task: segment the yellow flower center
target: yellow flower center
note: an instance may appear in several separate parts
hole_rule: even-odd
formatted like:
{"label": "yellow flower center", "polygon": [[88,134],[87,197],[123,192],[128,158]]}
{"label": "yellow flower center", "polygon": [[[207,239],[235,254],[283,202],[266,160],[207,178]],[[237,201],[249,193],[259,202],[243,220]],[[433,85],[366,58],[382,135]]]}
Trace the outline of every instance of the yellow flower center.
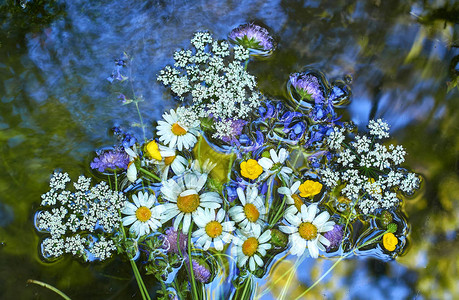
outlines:
{"label": "yellow flower center", "polygon": [[175,159],[176,158],[175,154],[174,156],[165,157],[164,160],[165,165],[171,165]]}
{"label": "yellow flower center", "polygon": [[177,122],[172,125],[171,130],[174,135],[181,136],[185,135],[187,132],[187,130],[182,127]]}
{"label": "yellow flower center", "polygon": [[158,144],[154,141],[150,141],[146,146],[146,151],[150,157],[157,160],[161,160],[162,158],[160,153]]}
{"label": "yellow flower center", "polygon": [[259,243],[257,239],[255,237],[251,237],[244,241],[244,242],[242,246],[242,252],[247,256],[253,256],[257,251]]}
{"label": "yellow flower center", "polygon": [[296,194],[294,194],[290,196],[292,197],[294,201],[294,206],[298,209],[296,210],[301,211],[301,207],[304,203],[302,199]]}
{"label": "yellow flower center", "polygon": [[250,203],[249,203],[244,206],[244,212],[248,220],[252,222],[256,222],[258,219],[260,214],[258,210],[254,204]]}
{"label": "yellow flower center", "polygon": [[144,206],[142,206],[138,208],[135,213],[137,219],[142,222],[146,222],[146,221],[150,220],[152,213],[150,209]]}
{"label": "yellow flower center", "polygon": [[398,243],[398,239],[396,238],[394,234],[389,232],[389,233],[384,234],[383,239],[383,246],[389,251],[394,251]]}
{"label": "yellow flower center", "polygon": [[200,204],[199,195],[195,193],[194,194],[183,196],[179,196],[177,199],[177,204],[178,208],[181,212],[188,213],[194,212]]}
{"label": "yellow flower center", "polygon": [[316,238],[317,236],[317,227],[311,223],[309,222],[304,222],[300,224],[298,231],[300,236],[306,240],[312,240]]}
{"label": "yellow flower center", "polygon": [[222,233],[222,226],[219,222],[215,221],[211,221],[205,226],[205,230],[208,236],[212,238],[214,238],[220,236]]}
{"label": "yellow flower center", "polygon": [[249,160],[241,162],[240,166],[241,170],[241,175],[244,177],[251,179],[256,179],[263,172],[263,168],[259,165],[257,161],[253,159],[249,159]]}
{"label": "yellow flower center", "polygon": [[320,193],[321,189],[322,189],[322,185],[321,183],[310,180],[306,180],[304,183],[299,186],[300,196],[303,197],[312,197]]}

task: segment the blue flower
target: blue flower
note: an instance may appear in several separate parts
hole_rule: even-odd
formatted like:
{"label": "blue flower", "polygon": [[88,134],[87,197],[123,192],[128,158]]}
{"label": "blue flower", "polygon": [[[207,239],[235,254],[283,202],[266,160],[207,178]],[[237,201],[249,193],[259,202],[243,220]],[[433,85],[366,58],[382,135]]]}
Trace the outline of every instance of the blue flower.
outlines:
{"label": "blue flower", "polygon": [[335,224],[332,230],[325,233],[324,232],[324,236],[329,242],[330,240],[330,245],[326,247],[326,251],[329,252],[332,250],[338,248],[341,243],[343,236],[343,225],[341,225]]}
{"label": "blue flower", "polygon": [[90,164],[91,169],[96,169],[100,172],[103,172],[108,169],[112,170],[121,169],[126,169],[130,161],[128,155],[123,149],[119,149],[104,151],[97,156]]}
{"label": "blue flower", "polygon": [[295,73],[290,75],[290,81],[293,86],[302,99],[313,100],[316,104],[323,103],[325,99],[324,93],[321,85],[319,81],[318,77],[311,74],[299,73]]}
{"label": "blue flower", "polygon": [[229,35],[229,39],[230,39],[243,46],[246,48],[260,50],[269,51],[273,50],[274,46],[273,39],[269,34],[266,28],[253,24],[244,24],[232,30]]}

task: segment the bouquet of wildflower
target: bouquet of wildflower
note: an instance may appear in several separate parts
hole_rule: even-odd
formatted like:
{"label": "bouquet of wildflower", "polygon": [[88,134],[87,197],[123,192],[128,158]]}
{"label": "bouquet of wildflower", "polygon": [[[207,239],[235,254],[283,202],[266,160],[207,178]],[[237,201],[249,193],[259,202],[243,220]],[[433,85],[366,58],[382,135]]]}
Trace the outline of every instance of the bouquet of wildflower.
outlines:
{"label": "bouquet of wildflower", "polygon": [[[357,135],[353,123],[340,121],[335,109],[349,102],[350,90],[344,81],[329,82],[320,71],[311,69],[291,75],[288,82],[290,99],[266,99],[257,88],[255,77],[246,70],[249,61],[261,55],[268,56],[274,50],[275,42],[266,29],[254,24],[245,24],[233,30],[229,36],[231,42],[214,40],[208,32],[197,32],[191,40],[193,50],[181,50],[174,54],[175,64],[160,71],[158,78],[181,103],[179,107],[164,113],[151,139],[140,140],[118,127],[113,130],[119,141],[114,147],[100,150],[90,164],[99,180],[93,187],[90,179],[82,176],[69,188],[70,177],[65,173],[56,172],[51,179],[49,191],[42,196],[42,207],[36,217],[36,228],[44,233],[41,246],[44,259],[54,259],[69,253],[86,261],[105,260],[116,254],[125,256],[130,263],[143,299],[150,299],[153,294],[159,299],[207,299],[216,293],[224,299],[251,299],[254,295],[256,278],[264,278],[280,254],[290,253],[300,258],[339,257],[337,261],[363,253],[370,253],[384,259],[390,259],[403,252],[408,232],[407,220],[400,207],[403,197],[411,194],[420,186],[420,177],[400,166],[406,153],[402,146],[384,145],[379,140],[389,137],[389,126],[381,120],[369,121],[369,134]],[[127,64],[118,62],[109,82],[130,80],[122,74]],[[146,287],[141,274],[155,276],[158,286]],[[124,104],[135,103],[140,118],[139,99],[129,99],[123,95]]]}

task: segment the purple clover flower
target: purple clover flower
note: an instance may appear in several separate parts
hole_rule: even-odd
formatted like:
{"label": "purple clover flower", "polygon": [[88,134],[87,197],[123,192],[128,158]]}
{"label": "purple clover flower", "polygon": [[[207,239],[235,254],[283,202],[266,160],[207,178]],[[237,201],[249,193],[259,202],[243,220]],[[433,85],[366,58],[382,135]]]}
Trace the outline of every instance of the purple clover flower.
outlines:
{"label": "purple clover flower", "polygon": [[123,149],[117,148],[118,149],[105,151],[100,154],[89,164],[92,169],[96,169],[100,172],[103,172],[108,169],[113,169],[111,170],[120,169],[126,169],[130,161],[127,153]]}
{"label": "purple clover flower", "polygon": [[194,275],[196,280],[200,281],[202,283],[207,283],[209,280],[211,276],[211,272],[204,266],[200,265],[197,261],[193,259],[192,261],[193,271]]}
{"label": "purple clover flower", "polygon": [[240,119],[237,120],[229,119],[228,122],[231,122],[231,134],[227,136],[223,136],[221,139],[223,142],[228,143],[235,144],[239,146],[240,144],[238,138],[241,134],[244,127],[247,123],[248,122]]}
{"label": "purple clover flower", "polygon": [[187,246],[187,236],[184,234],[180,232],[175,231],[173,227],[168,227],[170,228],[167,228],[164,235],[162,235],[163,243],[163,248],[167,250],[168,253],[171,253],[180,254],[177,245],[177,240],[179,237],[180,252],[183,254],[181,255],[186,254]]}
{"label": "purple clover flower", "polygon": [[330,245],[326,247],[326,251],[329,252],[339,246],[342,240],[343,236],[343,225],[341,225],[335,224],[332,230],[327,232],[325,232],[323,236],[328,240],[330,241]]}
{"label": "purple clover flower", "polygon": [[323,103],[325,99],[323,91],[320,83],[318,77],[310,74],[299,73],[295,73],[290,75],[290,81],[293,86],[301,97],[303,99],[314,100],[316,104]]}
{"label": "purple clover flower", "polygon": [[273,38],[269,34],[268,30],[260,26],[253,24],[244,24],[232,30],[229,35],[230,39],[238,43],[246,48],[259,50],[270,51],[274,49]]}

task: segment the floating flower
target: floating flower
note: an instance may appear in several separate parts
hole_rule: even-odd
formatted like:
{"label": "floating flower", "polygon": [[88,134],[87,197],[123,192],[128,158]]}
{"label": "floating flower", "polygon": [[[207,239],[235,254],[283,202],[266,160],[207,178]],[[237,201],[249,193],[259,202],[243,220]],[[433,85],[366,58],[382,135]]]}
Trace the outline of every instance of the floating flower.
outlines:
{"label": "floating flower", "polygon": [[311,74],[303,73],[295,73],[290,75],[290,81],[293,86],[302,99],[305,99],[310,101],[312,100],[316,103],[323,103],[325,99],[323,90],[319,81],[318,77]]}
{"label": "floating flower", "polygon": [[241,45],[246,48],[251,49],[269,51],[273,50],[274,47],[273,42],[273,38],[270,36],[268,31],[264,28],[260,26],[253,24],[244,24],[232,30],[229,35],[229,39],[230,39]]}
{"label": "floating flower", "polygon": [[172,108],[169,113],[164,113],[162,117],[165,121],[160,120],[157,127],[159,138],[159,140],[167,145],[172,148],[177,147],[180,152],[183,149],[188,149],[192,148],[197,141],[196,136],[200,133],[195,129],[197,128],[185,126],[180,120],[183,112],[185,111],[185,107],[179,107],[175,112]]}
{"label": "floating flower", "polygon": [[261,235],[261,227],[256,227],[253,232],[246,235],[242,235],[234,237],[234,242],[237,246],[235,249],[237,255],[238,267],[241,268],[248,262],[250,271],[255,271],[257,264],[259,267],[263,267],[264,263],[261,257],[265,256],[267,250],[271,249],[272,245],[269,242],[271,238],[271,230],[267,230]]}
{"label": "floating flower", "polygon": [[[179,231],[177,231],[172,227],[170,227],[165,230],[165,234],[162,235],[163,244],[163,248],[165,248],[167,252],[171,253],[180,254],[180,253],[185,254],[187,250],[187,235]],[[180,252],[178,246],[178,244],[180,248]]]}
{"label": "floating flower", "polygon": [[393,233],[389,232],[387,233],[385,233],[383,237],[383,247],[389,251],[394,251],[398,242],[398,240]]}
{"label": "floating flower", "polygon": [[286,181],[288,180],[290,174],[293,172],[291,168],[283,166],[289,154],[285,148],[281,148],[278,153],[273,149],[270,150],[270,158],[266,157],[263,157],[258,160],[258,162],[266,173],[265,177],[274,174],[278,174],[278,176]]}
{"label": "floating flower", "polygon": [[158,160],[162,160],[162,158],[158,144],[153,140],[154,141],[150,141],[145,147],[145,152],[153,159]]}
{"label": "floating flower", "polygon": [[323,236],[329,241],[330,241],[330,245],[326,246],[326,251],[328,252],[338,247],[340,244],[342,240],[343,236],[343,225],[341,225],[335,224],[332,230],[325,232]]}
{"label": "floating flower", "polygon": [[103,172],[108,169],[112,170],[121,169],[127,169],[129,162],[129,156],[123,151],[119,149],[109,150],[103,152],[90,163],[90,167],[93,169],[97,169],[99,172]]}
{"label": "floating flower", "polygon": [[300,186],[300,181],[296,181],[290,188],[286,187],[279,187],[277,191],[278,191],[279,194],[283,194],[286,199],[286,201],[289,206],[286,211],[285,213],[290,213],[295,214],[302,209],[301,208],[301,207],[304,203],[302,199],[296,193],[296,192]]}
{"label": "floating flower", "polygon": [[220,208],[222,200],[217,192],[212,192],[202,193],[201,191],[205,184],[208,176],[204,174],[199,176],[195,174],[189,173],[182,178],[178,178],[177,181],[170,179],[162,184],[161,192],[166,200],[170,202],[162,205],[165,211],[162,218],[164,223],[173,218],[176,217],[173,223],[174,229],[177,230],[183,219],[183,225],[182,232],[187,233],[191,223],[191,219],[196,220],[196,214],[199,207],[215,209]]}
{"label": "floating flower", "polygon": [[318,182],[310,180],[306,180],[304,183],[299,186],[300,196],[303,197],[313,197],[321,192],[322,188],[322,184]]}
{"label": "floating flower", "polygon": [[127,216],[122,219],[123,226],[127,226],[131,225],[130,232],[134,233],[138,236],[142,236],[150,233],[150,231],[154,231],[161,227],[160,216],[163,210],[162,206],[154,206],[156,201],[156,197],[152,194],[144,193],[140,191],[137,196],[135,193],[132,197],[134,204],[128,201],[125,202],[125,207],[120,211]]}
{"label": "floating flower", "polygon": [[239,226],[246,231],[251,232],[256,228],[260,228],[264,225],[266,210],[264,204],[262,200],[258,195],[258,190],[256,186],[248,186],[246,190],[246,196],[241,188],[237,188],[237,193],[242,206],[235,206],[231,208],[228,212],[231,217],[235,222],[239,223]]}
{"label": "floating flower", "polygon": [[335,224],[333,221],[329,221],[330,216],[328,212],[325,211],[316,216],[319,211],[317,204],[312,204],[307,207],[303,203],[300,213],[296,214],[285,214],[284,218],[292,225],[288,226],[280,226],[279,229],[283,232],[289,234],[289,240],[291,247],[291,253],[294,255],[301,256],[307,247],[311,257],[318,258],[319,250],[326,251],[325,246],[330,246],[330,241],[320,234],[332,230]]}
{"label": "floating flower", "polygon": [[208,250],[210,246],[213,241],[215,248],[219,251],[223,251],[223,242],[228,243],[232,240],[232,236],[231,232],[234,231],[234,221],[229,221],[223,222],[225,218],[225,211],[221,209],[215,214],[214,210],[207,209],[203,210],[199,208],[195,219],[195,223],[201,228],[194,232],[193,231],[193,236],[199,239],[195,242],[202,246],[204,250]]}
{"label": "floating flower", "polygon": [[263,171],[262,167],[257,161],[253,159],[249,159],[249,160],[241,162],[240,166],[241,170],[241,174],[242,176],[253,180],[259,177]]}

